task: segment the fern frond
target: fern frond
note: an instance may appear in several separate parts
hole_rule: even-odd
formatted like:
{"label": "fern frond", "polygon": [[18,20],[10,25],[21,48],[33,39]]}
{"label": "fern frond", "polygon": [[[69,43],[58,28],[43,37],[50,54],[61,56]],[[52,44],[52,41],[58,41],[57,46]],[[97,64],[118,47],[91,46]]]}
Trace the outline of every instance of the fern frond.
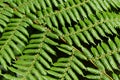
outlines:
{"label": "fern frond", "polygon": [[[86,78],[91,79],[108,79],[106,78],[110,79],[114,78],[119,79],[119,77],[117,77],[116,73],[113,72],[113,77],[108,74],[106,70],[106,69],[111,71],[115,70],[114,69],[119,71],[119,68],[117,64],[120,64],[119,60],[120,62],[119,47],[120,45],[115,43],[118,43],[120,40],[117,36],[116,38],[115,36],[114,41],[109,38],[108,43],[101,42],[101,44],[96,46],[98,47],[97,48],[93,47],[92,46],[91,51],[88,50],[83,47],[81,52],[75,48],[73,47],[71,47],[67,45],[63,44],[58,47],[58,49],[64,53],[68,54],[69,55],[71,56],[67,58],[66,57],[64,58],[59,58],[57,62],[55,62],[51,68],[47,72],[50,76],[44,76],[45,79],[50,79],[48,80],[56,79],[65,80],[63,79],[71,80],[76,79],[74,80],[79,80],[78,77],[77,77],[75,72],[76,72],[80,75],[81,75]],[[83,64],[82,63],[80,59],[86,60],[86,56],[90,62],[98,68],[99,69],[93,69],[95,68],[88,67]],[[94,74],[89,74],[89,73],[85,75],[83,72],[84,72],[84,70]],[[51,75],[54,77],[50,77]]]}
{"label": "fern frond", "polygon": [[48,44],[56,46],[57,45],[59,44],[51,39],[49,38],[52,38],[57,39],[58,37],[56,34],[52,33],[47,31],[47,32],[42,33],[38,34],[33,34],[31,37],[31,41],[30,39],[29,45],[26,46],[26,50],[24,50],[24,54],[25,53],[29,54],[33,52],[34,53],[41,53],[41,50],[44,50],[54,55],[55,55],[55,51],[53,51],[53,50]]}
{"label": "fern frond", "polygon": [[[71,79],[79,80],[78,77],[77,77],[75,72],[76,72],[80,75],[84,76],[83,72],[81,71],[85,69],[86,69],[86,68],[82,62],[81,63],[80,59],[83,60],[87,60],[87,58],[78,50],[71,46],[63,44],[62,43],[59,47],[58,45],[58,49],[62,52],[69,55],[71,57],[67,57],[59,58],[58,61],[53,64],[53,67],[50,68],[50,70],[47,70],[48,75],[50,75],[54,76],[54,79],[58,79],[62,80],[66,79],[73,80]],[[53,78],[49,76],[44,76],[45,80],[46,79],[52,80]]]}
{"label": "fern frond", "polygon": [[[96,69],[89,67],[88,67],[82,63],[85,61],[82,62],[82,60],[87,60],[87,59],[83,53],[74,47],[68,45],[62,44],[57,48],[64,53],[68,54],[68,52],[70,56],[68,57],[63,57],[59,58],[57,62],[55,62],[51,68],[49,69],[51,70],[47,70],[48,75],[43,77],[45,78],[43,79],[48,80],[46,79],[53,80],[51,79],[55,80],[53,79],[59,80],[57,79],[62,80],[74,80],[72,79],[76,80],[80,80],[79,79],[76,75],[76,73],[80,74],[78,75],[84,77],[84,78],[93,79],[99,79],[101,78],[101,74],[103,74],[102,72]],[[84,71],[88,72],[93,73],[93,75],[85,74]],[[52,76],[54,77],[49,77]]]}
{"label": "fern frond", "polygon": [[7,24],[9,21],[9,17],[10,19],[13,15],[13,11],[12,8],[11,8],[6,4],[1,2],[0,5],[0,30],[1,34],[4,30],[3,30],[6,26],[7,28]]}
{"label": "fern frond", "polygon": [[52,40],[54,39],[58,39],[59,37],[55,34],[49,31],[47,31],[42,33],[37,34],[33,34],[31,37],[31,41],[30,39],[28,46],[27,44],[26,48],[23,53],[31,55],[31,54],[35,54],[39,53],[42,57],[51,63],[52,63],[52,59],[49,55],[49,54],[56,55],[56,54],[55,50],[50,47],[54,46],[54,47],[58,45],[58,43]]}
{"label": "fern frond", "polygon": [[55,63],[54,63],[53,67],[49,68],[51,69],[47,71],[48,74],[54,76],[56,80],[57,79],[63,80],[66,79],[73,80],[71,79],[79,80],[77,76],[76,77],[76,73],[72,70],[75,70],[78,74],[83,75],[82,71],[79,67],[79,66],[83,68],[86,68],[84,66],[77,58],[73,57],[68,57],[70,58],[59,58],[59,60]]}
{"label": "fern frond", "polygon": [[[41,56],[38,55],[40,54],[37,54],[32,56],[28,55],[24,55],[20,57],[19,58],[16,62],[15,60],[15,64],[12,64],[13,67],[9,67],[8,69],[16,74],[14,75],[16,76],[7,75],[9,74],[4,74],[4,77],[7,79],[14,80],[12,79],[23,80],[43,80],[42,76],[45,75],[46,75],[45,67],[41,65],[44,65],[42,64],[46,65],[46,63],[49,67],[48,63],[44,62],[44,58],[43,60]],[[16,77],[17,75],[17,79]]]}
{"label": "fern frond", "polygon": [[12,22],[7,25],[9,26],[4,29],[4,33],[3,33],[1,38],[0,39],[0,58],[1,56],[0,60],[1,59],[0,61],[2,65],[3,65],[6,70],[7,68],[7,63],[11,64],[11,60],[14,59],[15,59],[15,55],[22,54],[22,50],[24,50],[21,48],[24,48],[26,43],[28,42],[27,36],[28,37],[29,35],[28,30],[27,32],[26,28],[28,25],[28,24],[20,19],[10,19],[10,22]]}
{"label": "fern frond", "polygon": [[[65,26],[65,22],[67,22],[70,26],[72,21],[72,20],[76,22],[77,22],[83,18],[81,17],[86,17],[91,14],[93,14],[92,8],[93,9],[95,9],[95,12],[99,12],[101,10],[102,12],[104,8],[105,9],[108,11],[109,8],[112,3],[110,0],[110,2],[104,1],[100,2],[102,1],[92,1],[88,0],[80,1],[76,0],[76,1],[71,0],[67,0],[64,4],[65,5],[61,4],[58,4],[57,9],[58,7],[58,11],[56,10],[55,12],[51,7],[44,10],[44,9],[40,11],[38,11],[39,20],[41,21],[38,21],[42,23],[40,24],[45,23],[51,28],[53,23],[54,25],[54,26],[58,27],[58,23],[59,23],[63,26]],[[112,5],[116,5],[118,8],[120,3],[119,1],[115,1],[115,4]],[[56,0],[52,0],[56,3],[57,6],[57,2],[54,1]],[[87,13],[84,12],[87,11]],[[59,20],[59,22],[56,21]],[[92,9],[89,8],[91,7]],[[102,4],[104,5],[101,5]]]}
{"label": "fern frond", "polygon": [[113,42],[109,37],[108,43],[106,43],[102,42],[101,44],[97,45],[96,49],[95,47],[92,47],[91,50],[92,51],[94,56],[92,61],[94,61],[97,65],[96,61],[98,60],[102,62],[101,63],[105,66],[103,67],[109,70],[112,71],[113,71],[113,69],[119,70],[119,68],[117,64],[120,64],[120,60],[119,56],[120,58],[119,51],[120,46],[119,48],[120,45],[118,44],[117,44],[119,40],[120,42],[120,39],[117,37],[116,36]]}
{"label": "fern frond", "polygon": [[114,13],[104,12],[106,13],[102,12],[104,13],[97,13],[96,16],[92,15],[89,16],[90,19],[84,19],[83,21],[79,21],[79,24],[78,24],[73,27],[62,27],[63,34],[64,35],[60,36],[62,40],[63,38],[65,42],[66,41],[68,44],[72,45],[70,44],[73,44],[73,42],[78,46],[80,47],[81,46],[80,41],[80,40],[88,44],[91,43],[95,44],[94,42],[94,38],[98,40],[101,40],[100,36],[107,37],[109,37],[105,35],[110,34],[116,34],[116,35],[118,34],[116,30],[116,28],[119,28],[119,20],[120,22],[119,18],[120,16]]}
{"label": "fern frond", "polygon": [[[79,50],[73,46],[71,46],[64,44],[62,44],[56,48],[59,48],[57,49],[68,55],[73,55],[83,60],[87,60],[86,54],[85,56],[80,50]],[[85,49],[84,46],[83,48]]]}
{"label": "fern frond", "polygon": [[0,0],[0,58],[0,80],[120,80],[120,31],[119,33],[120,25],[120,16],[119,12],[120,6],[120,0]]}
{"label": "fern frond", "polygon": [[[21,16],[25,14],[25,15],[31,18],[33,18],[34,21],[37,21],[37,23],[42,24],[46,24],[51,28],[53,26],[54,26],[58,27],[58,23],[59,23],[63,26],[65,26],[65,22],[67,22],[70,26],[72,21],[72,20],[76,22],[77,22],[83,18],[81,17],[86,17],[90,14],[93,14],[95,12],[99,12],[104,10],[108,11],[111,7],[110,5],[111,5],[115,8],[119,8],[120,6],[119,7],[120,2],[116,0],[117,1],[103,1],[97,0],[99,1],[85,0],[81,1],[77,0],[73,1],[74,0],[61,1],[63,0],[59,1],[53,0],[52,1],[46,0],[48,1],[40,0],[28,0],[30,1],[25,0],[24,2],[21,0],[15,0],[17,1],[9,2],[9,6],[10,4],[15,10],[14,9],[15,14],[22,14],[18,16],[23,17]],[[31,14],[31,11],[35,13],[36,14],[37,12],[37,15],[35,15]],[[57,9],[59,10],[54,10],[54,7],[55,6]],[[54,5],[53,7],[50,5]],[[57,21],[58,19],[59,21],[59,22]],[[91,10],[93,9],[94,11]],[[20,13],[25,13],[23,14]],[[38,16],[39,18],[36,17]],[[87,10],[87,14],[86,12]],[[25,5],[26,4],[28,5]]]}
{"label": "fern frond", "polygon": [[[71,25],[71,21],[72,23],[71,19],[76,22],[78,19],[78,21],[81,20],[82,17],[87,17],[88,14],[93,14],[92,8],[93,10],[94,8],[96,13],[97,12],[101,10],[102,12],[104,7],[107,11],[109,8],[107,7],[110,7],[111,2],[103,1],[105,2],[101,1],[103,2],[99,1],[98,2],[96,1],[86,0],[82,1],[76,0],[77,1],[69,0],[68,0],[62,4],[57,4],[58,2],[54,0],[53,0],[54,2],[52,3],[56,3],[58,10],[54,11],[54,9],[50,8],[48,8],[44,10],[44,9],[40,11],[38,11],[38,16],[40,16],[40,18],[38,18],[43,20],[40,22],[44,22],[45,21],[49,27],[52,27],[52,24],[54,24],[54,26],[58,27],[58,23],[56,19],[58,19],[61,25],[64,26],[65,26],[65,22],[66,22]],[[116,1],[115,2],[116,4],[114,5],[116,5],[120,4],[120,2]],[[105,4],[106,2],[107,6]],[[87,13],[84,12],[87,11]],[[91,7],[92,9],[89,8]],[[104,5],[101,5],[102,4]]]}
{"label": "fern frond", "polygon": [[[56,34],[49,32],[46,28],[43,30],[46,30],[46,32],[42,31],[44,32],[37,34],[32,34],[30,38],[32,40],[30,40],[28,45],[26,47],[23,52],[24,54],[23,56],[19,57],[17,61],[16,60],[15,64],[11,64],[15,67],[9,67],[8,69],[15,73],[19,76],[18,79],[22,80],[26,79],[27,80],[43,80],[42,75],[46,75],[48,73],[44,70],[47,69],[49,69],[51,64],[53,63],[52,59],[49,55],[48,53],[53,54],[51,55],[56,55],[55,51],[51,48],[48,44],[55,46],[59,44],[55,42],[51,39],[54,38],[52,39],[57,39],[59,38]],[[7,75],[9,74],[4,74],[4,78],[5,77],[8,79],[16,79],[15,76]],[[37,26],[39,25],[32,25],[36,27]],[[36,71],[39,69],[41,71]],[[23,74],[26,72],[26,75]],[[35,57],[36,55],[37,57],[37,58]],[[31,63],[32,60],[33,63]],[[30,62],[28,62],[29,60]],[[19,73],[20,71],[20,75]],[[40,30],[41,32],[41,29]],[[24,67],[25,66],[27,67]]]}

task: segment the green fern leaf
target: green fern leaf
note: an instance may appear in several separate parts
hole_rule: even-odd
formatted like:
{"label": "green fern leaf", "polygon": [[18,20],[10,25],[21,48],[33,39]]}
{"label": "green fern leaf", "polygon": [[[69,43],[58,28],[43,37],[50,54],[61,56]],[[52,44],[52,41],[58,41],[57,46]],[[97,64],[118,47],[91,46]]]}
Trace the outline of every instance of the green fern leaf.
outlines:
{"label": "green fern leaf", "polygon": [[120,30],[120,16],[119,12],[120,6],[120,0],[0,0],[0,58],[0,80],[120,80]]}

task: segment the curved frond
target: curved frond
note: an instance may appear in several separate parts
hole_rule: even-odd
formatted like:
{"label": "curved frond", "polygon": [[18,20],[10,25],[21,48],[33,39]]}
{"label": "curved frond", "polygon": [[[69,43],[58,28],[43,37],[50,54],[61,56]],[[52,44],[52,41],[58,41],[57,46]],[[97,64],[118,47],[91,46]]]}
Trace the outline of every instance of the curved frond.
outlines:
{"label": "curved frond", "polygon": [[[62,59],[62,61],[60,61],[58,59],[58,62],[54,63],[54,67],[53,67],[49,70],[47,72],[48,74],[54,76],[54,79],[58,79],[63,80],[67,79],[68,80],[68,79],[71,80],[76,79],[74,80],[79,80],[74,71],[73,70],[77,71],[80,75],[84,75],[83,74],[80,68],[78,68],[78,67],[75,63],[70,61],[71,58],[64,58],[60,58],[60,60]],[[44,78],[46,78],[50,80],[52,80],[51,76],[49,79],[46,75]]]}
{"label": "curved frond", "polygon": [[[46,70],[45,72],[44,66],[41,65],[44,64],[40,61],[43,61],[44,62],[42,58],[42,57],[39,56],[39,54],[35,54],[37,55],[29,56],[31,55],[26,55],[19,57],[20,58],[16,61],[14,62],[16,63],[11,65],[14,67],[9,67],[8,69],[16,74],[14,75],[16,76],[12,76],[8,74],[4,74],[4,76],[6,79],[15,80],[13,79],[22,80],[43,80],[42,76],[45,75],[46,75]],[[16,77],[17,75],[17,79]]]}
{"label": "curved frond", "polygon": [[28,54],[32,54],[39,53],[43,55],[41,56],[47,55],[47,54],[43,52],[48,52],[54,55],[56,55],[56,52],[51,48],[52,44],[53,46],[57,46],[59,44],[53,40],[51,39],[58,39],[59,37],[55,34],[47,30],[47,31],[42,33],[30,35],[32,36],[30,38],[32,39],[29,41],[29,45],[26,46],[26,48],[23,53]]}
{"label": "curved frond", "polygon": [[22,54],[22,50],[24,49],[25,45],[28,41],[27,36],[28,38],[29,34],[27,30],[26,31],[26,27],[29,25],[25,22],[21,20],[23,19],[10,19],[10,22],[13,22],[8,24],[8,25],[9,26],[4,29],[4,33],[3,33],[1,38],[0,39],[0,58],[1,56],[0,60],[1,59],[0,61],[2,65],[3,65],[6,70],[7,68],[7,63],[11,64],[11,60],[14,59],[15,59],[15,55]]}
{"label": "curved frond", "polygon": [[[50,47],[53,46],[59,45],[58,44],[58,43],[53,41],[52,39],[58,39],[58,36],[56,34],[49,32],[45,33],[47,32],[42,32],[44,33],[35,34],[31,35],[29,43],[26,47],[23,52],[24,54],[24,55],[17,58],[19,59],[14,62],[16,63],[11,65],[14,67],[8,67],[8,69],[12,72],[13,72],[17,75],[18,79],[22,80],[26,79],[24,80],[44,80],[43,76],[47,74],[46,69],[49,69],[53,63],[52,59],[49,54],[56,55],[56,52]],[[8,79],[16,79],[15,76],[7,75],[9,74],[4,74],[4,77]],[[36,26],[35,24],[34,26]],[[52,45],[50,46],[48,45]]]}

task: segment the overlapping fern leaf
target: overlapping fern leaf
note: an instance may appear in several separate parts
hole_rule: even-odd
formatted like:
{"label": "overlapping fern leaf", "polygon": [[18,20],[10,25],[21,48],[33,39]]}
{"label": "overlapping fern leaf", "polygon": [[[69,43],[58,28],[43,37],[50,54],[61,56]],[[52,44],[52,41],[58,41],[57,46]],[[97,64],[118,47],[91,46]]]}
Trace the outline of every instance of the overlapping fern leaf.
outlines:
{"label": "overlapping fern leaf", "polygon": [[120,80],[120,23],[120,15],[119,11],[120,7],[120,0],[1,0],[0,3],[0,61],[0,79],[3,80]]}

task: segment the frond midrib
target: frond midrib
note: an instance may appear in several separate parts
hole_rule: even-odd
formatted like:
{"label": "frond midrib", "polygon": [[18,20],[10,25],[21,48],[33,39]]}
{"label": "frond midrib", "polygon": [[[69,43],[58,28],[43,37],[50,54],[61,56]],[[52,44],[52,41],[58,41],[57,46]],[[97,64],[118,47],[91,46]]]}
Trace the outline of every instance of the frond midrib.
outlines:
{"label": "frond midrib", "polygon": [[[22,20],[17,24],[19,25],[16,25],[16,26],[11,35],[10,37],[9,35],[9,37],[2,47],[1,47],[0,51],[2,51],[6,45],[8,45],[11,40],[12,40],[13,36],[15,36],[15,32],[18,31],[17,29],[22,26],[18,26],[21,24]],[[3,32],[3,34],[4,34],[4,33]]]}
{"label": "frond midrib", "polygon": [[106,57],[111,56],[120,52],[120,48],[116,48],[115,50],[110,50],[110,51],[103,54],[100,54],[100,56],[91,58],[90,60],[91,60],[95,61]]}
{"label": "frond midrib", "polygon": [[98,22],[96,22],[92,25],[88,27],[89,26],[85,26],[85,28],[78,30],[73,33],[65,34],[61,36],[59,36],[63,39],[65,37],[73,35],[79,33],[83,33],[81,32],[87,31],[91,28],[97,27],[97,25],[98,25],[109,22],[120,21],[120,19],[118,18],[114,18],[116,19],[106,20]]}
{"label": "frond midrib", "polygon": [[31,64],[25,73],[23,74],[26,74],[22,76],[24,77],[20,79],[22,80],[26,80],[26,76],[28,76],[33,68],[34,68],[34,65],[39,57],[39,54],[35,54],[37,55],[34,55],[34,58],[32,62],[31,63]]}
{"label": "frond midrib", "polygon": [[81,6],[89,2],[91,0],[88,0],[84,1],[82,3],[76,4],[72,6],[68,7],[65,8],[60,10],[61,11],[56,11],[51,14],[47,15],[44,16],[39,19],[46,19],[44,18],[49,17],[53,15],[59,14],[64,11],[66,11],[70,9],[77,8],[75,7]]}

